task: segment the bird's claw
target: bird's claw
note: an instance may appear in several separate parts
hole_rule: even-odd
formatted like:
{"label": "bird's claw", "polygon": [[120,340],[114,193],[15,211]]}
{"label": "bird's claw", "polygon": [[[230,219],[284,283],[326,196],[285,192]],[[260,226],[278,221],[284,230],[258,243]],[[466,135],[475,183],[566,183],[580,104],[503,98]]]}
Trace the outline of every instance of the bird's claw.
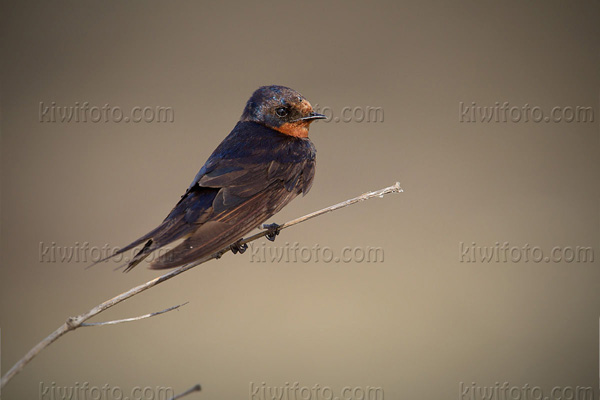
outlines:
{"label": "bird's claw", "polygon": [[269,232],[266,234],[266,238],[270,241],[274,241],[277,235],[279,235],[281,228],[281,226],[275,223],[270,224],[262,226]]}
{"label": "bird's claw", "polygon": [[248,246],[246,243],[241,243],[241,238],[239,241],[234,243],[231,246],[230,244],[230,248],[233,254],[237,254],[238,252],[241,254],[242,254],[247,250]]}

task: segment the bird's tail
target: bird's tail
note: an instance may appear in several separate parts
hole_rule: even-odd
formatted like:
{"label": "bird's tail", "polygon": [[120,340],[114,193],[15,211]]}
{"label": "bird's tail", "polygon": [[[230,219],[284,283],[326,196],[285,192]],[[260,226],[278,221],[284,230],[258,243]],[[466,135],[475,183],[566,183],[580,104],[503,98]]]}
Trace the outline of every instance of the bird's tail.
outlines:
{"label": "bird's tail", "polygon": [[212,210],[212,203],[219,190],[214,188],[201,188],[197,187],[193,190],[188,189],[180,201],[158,227],[111,255],[94,263],[87,268],[112,258],[143,244],[142,249],[136,253],[134,257],[119,268],[125,266],[124,272],[128,272],[156,250],[161,248],[182,238],[186,238],[196,230],[206,216],[206,210]]}
{"label": "bird's tail", "polygon": [[[130,250],[141,244],[145,241],[147,242],[142,250],[146,249],[148,242],[152,242],[151,237],[155,234],[158,229],[157,228],[143,236],[126,246],[118,250],[112,254],[97,261],[86,267],[88,269],[98,264],[109,260]],[[136,254],[136,256],[141,252],[141,251]]]}
{"label": "bird's tail", "polygon": [[175,220],[166,220],[156,228],[124,247],[120,249],[111,255],[99,260],[85,268],[90,268],[99,263],[104,262],[135,248],[145,242],[141,250],[138,251],[132,259],[117,267],[117,269],[125,267],[124,272],[128,272],[133,268],[140,263],[153,252],[158,249],[178,239],[187,233],[178,227],[179,219]]}
{"label": "bird's tail", "polygon": [[123,272],[128,272],[141,262],[153,252],[157,248],[153,248],[153,240],[149,239],[144,246],[133,258],[128,264]]}

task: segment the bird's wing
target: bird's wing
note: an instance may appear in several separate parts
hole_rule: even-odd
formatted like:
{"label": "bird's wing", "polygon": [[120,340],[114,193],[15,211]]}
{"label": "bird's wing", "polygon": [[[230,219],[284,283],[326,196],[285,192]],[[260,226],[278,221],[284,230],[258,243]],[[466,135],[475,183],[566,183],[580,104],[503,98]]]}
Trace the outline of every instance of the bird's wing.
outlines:
{"label": "bird's wing", "polygon": [[[219,188],[212,204],[212,212],[210,218],[199,226],[184,242],[161,256],[150,265],[152,269],[172,268],[213,254],[239,239],[276,213],[309,185],[314,173],[313,161],[290,163],[282,163],[274,160],[269,163],[241,164],[225,161],[216,166],[198,180],[198,187]],[[310,168],[305,164],[311,164]]]}

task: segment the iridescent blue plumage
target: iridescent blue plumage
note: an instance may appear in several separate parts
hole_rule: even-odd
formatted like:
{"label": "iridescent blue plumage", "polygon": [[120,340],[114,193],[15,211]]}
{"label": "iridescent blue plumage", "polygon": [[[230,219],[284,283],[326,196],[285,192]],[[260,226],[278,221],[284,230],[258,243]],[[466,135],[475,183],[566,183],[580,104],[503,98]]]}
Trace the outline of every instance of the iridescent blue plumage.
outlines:
{"label": "iridescent blue plumage", "polygon": [[127,266],[126,271],[131,269],[154,251],[180,239],[185,240],[154,261],[150,267],[158,269],[175,267],[213,254],[232,244],[272,216],[299,194],[307,194],[314,178],[316,150],[312,142],[306,137],[309,123],[324,116],[313,113],[311,105],[297,92],[283,86],[266,86],[258,89],[249,100],[240,120],[231,132],[215,150],[198,173],[178,203],[158,227],[119,251],[115,255],[146,243]]}

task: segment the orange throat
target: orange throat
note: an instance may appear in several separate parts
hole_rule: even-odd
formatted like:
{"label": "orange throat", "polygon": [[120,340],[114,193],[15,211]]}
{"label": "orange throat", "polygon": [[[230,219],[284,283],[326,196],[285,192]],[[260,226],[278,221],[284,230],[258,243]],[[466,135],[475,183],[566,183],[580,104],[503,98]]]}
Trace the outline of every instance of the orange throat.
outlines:
{"label": "orange throat", "polygon": [[299,121],[297,122],[291,122],[285,123],[278,127],[274,127],[272,128],[284,134],[295,137],[303,138],[307,138],[309,130],[309,125],[311,121]]}

